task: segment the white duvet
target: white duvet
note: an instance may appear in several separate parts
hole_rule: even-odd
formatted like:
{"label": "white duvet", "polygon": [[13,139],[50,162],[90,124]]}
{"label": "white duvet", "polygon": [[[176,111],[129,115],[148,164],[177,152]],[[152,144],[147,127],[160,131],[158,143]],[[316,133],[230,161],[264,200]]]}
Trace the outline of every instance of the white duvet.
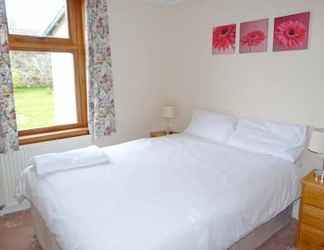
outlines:
{"label": "white duvet", "polygon": [[33,189],[32,198],[63,250],[216,250],[226,249],[260,225],[272,218],[287,207],[297,197],[298,181],[295,164],[266,155],[250,153],[231,147],[208,142],[185,134],[153,139],[144,139],[106,148],[105,151],[111,159],[110,164],[84,169],[72,170],[54,174],[38,181]]}

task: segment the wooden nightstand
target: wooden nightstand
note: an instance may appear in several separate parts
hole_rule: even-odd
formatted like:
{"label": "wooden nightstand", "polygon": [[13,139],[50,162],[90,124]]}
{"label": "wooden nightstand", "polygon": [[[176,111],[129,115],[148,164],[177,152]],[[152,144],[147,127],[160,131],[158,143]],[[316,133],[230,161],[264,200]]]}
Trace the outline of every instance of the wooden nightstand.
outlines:
{"label": "wooden nightstand", "polygon": [[[151,132],[150,135],[150,137],[154,138],[157,137],[166,136],[168,135],[166,131],[154,131],[156,132]],[[169,135],[175,134],[178,132],[170,132]]]}
{"label": "wooden nightstand", "polygon": [[302,182],[303,186],[302,196],[300,209],[299,232],[298,230],[297,244],[298,250],[324,250],[324,185],[315,182],[314,174],[312,171],[309,175],[304,178]]}

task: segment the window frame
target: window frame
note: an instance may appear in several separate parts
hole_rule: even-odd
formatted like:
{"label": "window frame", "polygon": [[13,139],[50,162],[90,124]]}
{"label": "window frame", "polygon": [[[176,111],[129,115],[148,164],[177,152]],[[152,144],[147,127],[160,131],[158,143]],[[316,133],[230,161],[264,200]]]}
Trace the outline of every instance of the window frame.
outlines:
{"label": "window frame", "polygon": [[9,34],[9,50],[21,51],[46,52],[67,52],[72,54],[74,59],[75,89],[77,119],[77,123],[73,124],[67,124],[55,126],[31,129],[18,131],[20,145],[28,144],[66,138],[71,137],[85,135],[89,134],[88,126],[87,103],[86,65],[85,60],[85,43],[84,28],[85,6],[84,0],[66,0],[66,5],[69,35],[69,38],[42,37],[25,35]]}

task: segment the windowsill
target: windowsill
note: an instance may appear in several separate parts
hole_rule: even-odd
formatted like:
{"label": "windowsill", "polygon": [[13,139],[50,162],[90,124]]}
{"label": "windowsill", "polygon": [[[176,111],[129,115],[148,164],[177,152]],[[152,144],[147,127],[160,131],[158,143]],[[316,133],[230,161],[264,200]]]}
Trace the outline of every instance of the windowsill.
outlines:
{"label": "windowsill", "polygon": [[76,128],[74,129],[68,129],[60,131],[42,133],[30,135],[22,136],[19,137],[19,144],[22,145],[37,143],[62,139],[80,136],[86,135],[90,134],[88,128]]}

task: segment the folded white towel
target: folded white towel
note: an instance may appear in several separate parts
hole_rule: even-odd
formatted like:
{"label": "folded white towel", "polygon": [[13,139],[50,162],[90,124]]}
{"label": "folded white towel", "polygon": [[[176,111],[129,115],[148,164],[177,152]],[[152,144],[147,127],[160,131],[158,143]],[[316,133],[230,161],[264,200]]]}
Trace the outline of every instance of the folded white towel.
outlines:
{"label": "folded white towel", "polygon": [[38,176],[42,177],[46,175],[60,171],[64,171],[73,169],[77,168],[81,168],[90,167],[102,164],[106,164],[109,163],[109,158],[101,149],[96,146],[91,146],[85,148],[74,150],[69,151],[61,153],[53,153],[36,156],[32,158],[32,162]]}

